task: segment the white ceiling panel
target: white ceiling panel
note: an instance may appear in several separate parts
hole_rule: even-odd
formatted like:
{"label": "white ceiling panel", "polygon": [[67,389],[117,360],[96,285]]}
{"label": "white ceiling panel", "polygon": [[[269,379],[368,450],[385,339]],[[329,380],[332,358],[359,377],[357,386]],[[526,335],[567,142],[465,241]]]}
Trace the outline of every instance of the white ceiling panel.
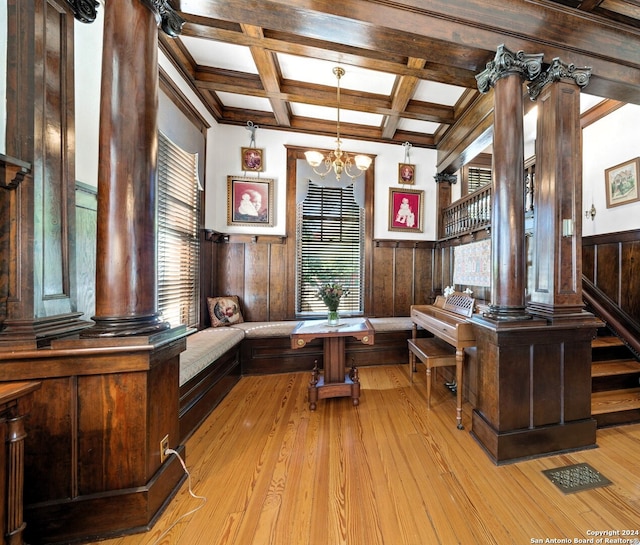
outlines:
{"label": "white ceiling panel", "polygon": [[438,129],[439,125],[438,123],[403,118],[399,120],[398,129],[423,134],[433,134]]}
{"label": "white ceiling panel", "polygon": [[581,114],[598,104],[605,99],[594,95],[590,95],[585,93],[580,93],[580,108]]}
{"label": "white ceiling panel", "polygon": [[186,36],[182,36],[181,39],[196,63],[201,66],[209,66],[217,68],[242,72],[257,74],[258,72],[249,48],[245,46]]}
{"label": "white ceiling panel", "polygon": [[261,111],[259,110],[273,112],[270,101],[266,98],[249,96],[219,91],[216,94],[225,107],[230,107]]}
{"label": "white ceiling panel", "polygon": [[[283,78],[332,87],[337,87],[337,79],[332,70],[338,65],[333,62],[279,53],[277,56]],[[390,94],[395,81],[395,75],[347,65],[339,65],[345,70],[345,74],[340,81],[341,88],[386,95]]]}
{"label": "white ceiling panel", "polygon": [[455,105],[465,90],[465,88],[455,86],[431,81],[421,80],[418,85],[413,97],[413,100],[423,101],[426,102],[451,106]]}
{"label": "white ceiling panel", "polygon": [[[292,113],[296,116],[321,119],[337,122],[337,110],[334,108],[291,102]],[[368,125],[378,127],[381,125],[383,116],[381,115],[342,109],[340,111],[341,123],[352,123],[362,125]]]}

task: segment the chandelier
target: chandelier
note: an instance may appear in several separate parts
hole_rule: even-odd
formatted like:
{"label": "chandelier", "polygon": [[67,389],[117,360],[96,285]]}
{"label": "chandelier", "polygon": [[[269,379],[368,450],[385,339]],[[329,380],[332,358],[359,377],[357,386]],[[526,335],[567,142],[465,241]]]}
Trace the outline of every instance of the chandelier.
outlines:
{"label": "chandelier", "polygon": [[[316,174],[323,178],[333,170],[337,180],[340,180],[342,173],[346,174],[349,178],[354,179],[358,177],[369,168],[371,162],[371,158],[365,155],[357,155],[352,159],[349,154],[341,150],[340,125],[340,79],[345,73],[344,69],[340,67],[334,67],[333,72],[337,79],[337,130],[336,149],[324,155],[318,151],[309,151],[305,152],[305,157],[308,163]],[[324,163],[322,172],[316,169]]]}

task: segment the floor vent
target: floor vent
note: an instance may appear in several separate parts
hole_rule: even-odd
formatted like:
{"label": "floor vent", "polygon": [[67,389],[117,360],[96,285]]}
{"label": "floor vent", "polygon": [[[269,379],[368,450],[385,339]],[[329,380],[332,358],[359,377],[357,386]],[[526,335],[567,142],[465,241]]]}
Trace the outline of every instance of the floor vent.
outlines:
{"label": "floor vent", "polygon": [[589,465],[584,463],[558,468],[545,470],[543,472],[563,493],[568,494],[605,486],[613,483]]}

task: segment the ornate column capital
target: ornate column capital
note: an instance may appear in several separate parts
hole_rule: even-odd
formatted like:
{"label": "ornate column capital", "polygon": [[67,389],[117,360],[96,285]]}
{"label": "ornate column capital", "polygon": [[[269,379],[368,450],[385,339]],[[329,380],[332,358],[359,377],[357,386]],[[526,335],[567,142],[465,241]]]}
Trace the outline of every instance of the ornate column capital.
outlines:
{"label": "ornate column capital", "polygon": [[536,100],[544,87],[549,83],[564,80],[572,80],[581,88],[585,87],[589,82],[592,68],[588,67],[577,68],[574,64],[568,64],[561,61],[557,56],[552,60],[551,64],[532,81],[527,86],[529,96],[531,100]]}
{"label": "ornate column capital", "polygon": [[97,7],[100,3],[95,0],[66,0],[67,4],[71,7],[75,18],[81,22],[86,23],[91,23],[96,20],[97,12]]}
{"label": "ornate column capital", "polygon": [[141,0],[143,4],[149,7],[153,12],[159,25],[167,35],[174,38],[180,35],[185,21],[166,0]]}
{"label": "ornate column capital", "polygon": [[519,75],[522,79],[531,80],[535,79],[541,71],[543,54],[525,54],[522,50],[515,53],[511,52],[504,44],[500,44],[497,49],[496,54],[493,60],[487,63],[485,70],[476,75],[477,84],[480,92],[484,93],[488,92],[490,88],[494,86],[496,81],[501,78],[512,75]]}
{"label": "ornate column capital", "polygon": [[[168,36],[173,37],[180,35],[185,21],[166,0],[139,0],[145,5],[154,13],[157,23]],[[97,14],[97,7],[100,3],[96,0],[66,0],[67,4],[71,7],[75,18],[81,22],[86,23],[91,23],[95,21]]]}
{"label": "ornate column capital", "polygon": [[436,183],[447,182],[453,184],[457,183],[457,175],[453,174],[449,174],[444,172],[440,173],[437,173],[434,177],[434,179]]}

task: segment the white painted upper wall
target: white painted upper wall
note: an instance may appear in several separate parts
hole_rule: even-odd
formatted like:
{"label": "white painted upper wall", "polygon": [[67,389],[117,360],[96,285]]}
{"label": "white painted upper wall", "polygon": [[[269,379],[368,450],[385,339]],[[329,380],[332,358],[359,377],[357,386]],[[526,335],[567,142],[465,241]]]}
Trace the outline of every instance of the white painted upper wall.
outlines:
{"label": "white painted upper wall", "polygon": [[90,185],[97,186],[98,172],[98,151],[101,73],[101,55],[103,39],[104,9],[97,9],[97,19],[91,24],[81,23],[75,20],[74,31],[76,44],[74,49],[75,93],[76,155],[76,180]]}
{"label": "white painted upper wall", "polygon": [[[410,159],[416,166],[416,183],[410,186],[398,184],[398,164],[404,162],[404,148],[400,145],[394,145],[344,140],[342,149],[358,153],[375,154],[374,237],[380,239],[396,238],[415,240],[434,240],[436,236],[435,204],[437,187],[433,178],[435,174],[436,154],[435,150],[412,148]],[[250,133],[245,127],[219,126],[217,131],[220,136],[214,148],[213,163],[215,167],[209,170],[207,178],[207,198],[205,218],[206,228],[228,233],[274,234],[285,235],[286,214],[295,212],[286,208],[286,145],[299,146],[311,149],[332,149],[335,145],[335,138],[305,135],[291,132],[257,129],[256,134],[256,147],[263,149],[265,168],[260,177],[275,180],[275,220],[273,228],[227,226],[227,176],[245,176],[241,169],[241,147],[250,145]],[[389,188],[423,190],[423,233],[389,231]],[[358,178],[355,183],[361,183],[363,178]],[[246,174],[255,177],[257,173]]]}
{"label": "white painted upper wall", "polygon": [[[608,209],[606,205],[605,178],[605,170],[640,156],[640,106],[627,104],[583,130],[583,236],[622,231],[640,229],[640,201],[617,206]],[[596,215],[593,221],[584,216],[585,211],[590,209],[592,202],[596,209]]]}

